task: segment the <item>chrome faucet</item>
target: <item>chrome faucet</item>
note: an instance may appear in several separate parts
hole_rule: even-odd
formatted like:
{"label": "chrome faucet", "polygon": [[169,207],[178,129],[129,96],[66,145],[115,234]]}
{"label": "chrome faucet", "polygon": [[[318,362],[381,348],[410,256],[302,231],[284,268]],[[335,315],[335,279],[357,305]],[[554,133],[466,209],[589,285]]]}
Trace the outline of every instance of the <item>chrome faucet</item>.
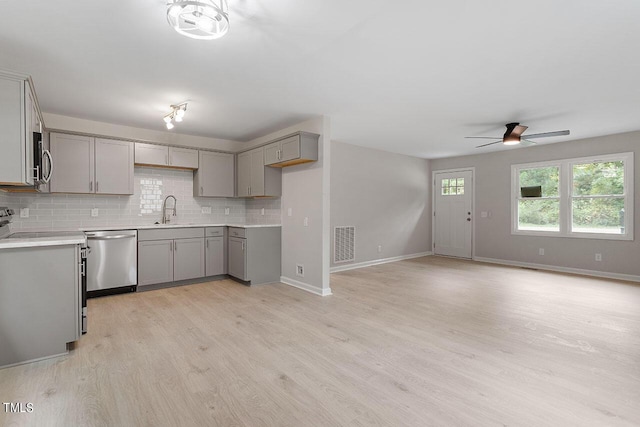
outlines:
{"label": "chrome faucet", "polygon": [[[172,195],[168,195],[164,200],[162,206],[162,224],[166,224],[170,222],[170,217],[166,214],[167,209],[168,209],[172,210],[172,216],[176,216],[177,212],[177,199]],[[167,208],[167,201],[169,198],[173,198],[174,202],[173,208]]]}

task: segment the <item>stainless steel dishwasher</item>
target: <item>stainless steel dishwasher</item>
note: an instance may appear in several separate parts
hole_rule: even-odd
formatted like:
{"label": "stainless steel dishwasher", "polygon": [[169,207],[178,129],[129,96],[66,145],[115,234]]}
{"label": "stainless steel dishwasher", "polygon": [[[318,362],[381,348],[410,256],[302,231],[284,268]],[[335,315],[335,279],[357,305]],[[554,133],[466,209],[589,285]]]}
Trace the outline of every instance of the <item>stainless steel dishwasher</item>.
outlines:
{"label": "stainless steel dishwasher", "polygon": [[137,282],[137,230],[118,230],[110,231],[86,232],[89,249],[87,260],[87,295],[90,297],[122,292],[132,292],[136,290]]}

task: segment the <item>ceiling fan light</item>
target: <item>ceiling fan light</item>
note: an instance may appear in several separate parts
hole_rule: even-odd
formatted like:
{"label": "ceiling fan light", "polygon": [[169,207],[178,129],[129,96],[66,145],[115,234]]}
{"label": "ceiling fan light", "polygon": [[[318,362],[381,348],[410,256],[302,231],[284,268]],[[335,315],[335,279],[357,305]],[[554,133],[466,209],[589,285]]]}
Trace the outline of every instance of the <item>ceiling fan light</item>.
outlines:
{"label": "ceiling fan light", "polygon": [[167,19],[170,25],[179,33],[191,38],[208,40],[220,38],[226,34],[229,28],[228,5],[227,0],[170,0],[167,9]]}

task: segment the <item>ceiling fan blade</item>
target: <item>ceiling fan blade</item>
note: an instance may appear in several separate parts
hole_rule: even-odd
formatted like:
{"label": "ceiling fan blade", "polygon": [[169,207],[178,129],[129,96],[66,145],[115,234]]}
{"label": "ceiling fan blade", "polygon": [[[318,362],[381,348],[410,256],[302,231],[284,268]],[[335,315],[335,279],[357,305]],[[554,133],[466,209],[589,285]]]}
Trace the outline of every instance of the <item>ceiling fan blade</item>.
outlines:
{"label": "ceiling fan blade", "polygon": [[519,137],[529,128],[527,126],[517,125],[516,125],[511,133],[511,135]]}
{"label": "ceiling fan blade", "polygon": [[570,130],[562,130],[564,131],[560,131],[541,133],[528,135],[524,135],[524,138],[528,139],[535,138],[550,137],[561,136],[565,136],[570,134]]}
{"label": "ceiling fan blade", "polygon": [[500,143],[502,143],[502,140],[498,140],[498,141],[493,142],[477,146],[474,148],[479,148],[484,147],[495,144]]}
{"label": "ceiling fan blade", "polygon": [[493,139],[493,140],[497,139],[501,139],[501,137],[491,137],[473,136],[464,137],[467,139]]}
{"label": "ceiling fan blade", "polygon": [[537,144],[536,142],[525,139],[521,139],[521,144],[524,146],[536,145]]}

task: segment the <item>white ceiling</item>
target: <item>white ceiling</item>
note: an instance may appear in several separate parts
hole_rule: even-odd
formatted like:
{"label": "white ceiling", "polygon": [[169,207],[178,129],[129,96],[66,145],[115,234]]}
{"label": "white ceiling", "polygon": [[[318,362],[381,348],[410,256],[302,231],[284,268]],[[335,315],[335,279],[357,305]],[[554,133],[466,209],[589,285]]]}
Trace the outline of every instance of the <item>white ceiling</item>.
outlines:
{"label": "white ceiling", "polygon": [[[640,130],[640,2],[632,0],[446,1],[320,0],[229,0],[231,28],[227,37],[212,41],[192,40],[178,34],[167,25],[165,0],[110,1],[96,0],[0,0],[0,67],[32,74],[42,108],[45,112],[157,130],[163,129],[162,117],[170,104],[190,99],[188,115],[175,132],[244,141],[321,114],[331,117],[333,140],[430,158],[477,152],[478,140],[464,140],[467,135],[502,135],[506,122],[517,121],[529,126],[529,133],[571,129],[571,136],[543,141],[550,142]],[[505,148],[500,143],[484,151]]]}

